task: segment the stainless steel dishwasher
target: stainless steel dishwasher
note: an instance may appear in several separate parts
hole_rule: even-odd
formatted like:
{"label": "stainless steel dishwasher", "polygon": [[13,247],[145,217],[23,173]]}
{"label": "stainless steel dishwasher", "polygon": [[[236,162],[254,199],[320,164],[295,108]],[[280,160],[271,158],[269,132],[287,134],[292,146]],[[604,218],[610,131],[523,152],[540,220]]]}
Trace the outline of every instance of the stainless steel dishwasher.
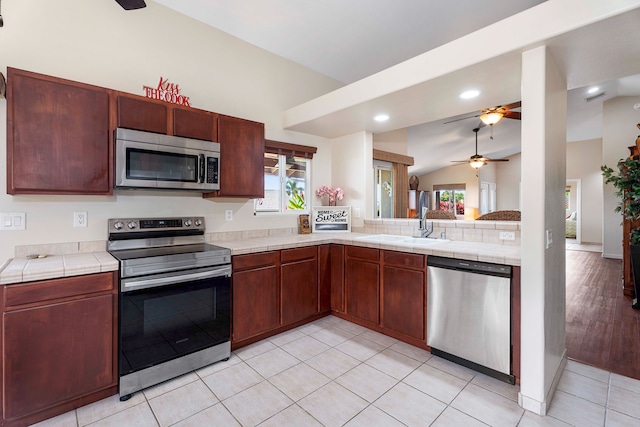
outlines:
{"label": "stainless steel dishwasher", "polygon": [[427,286],[427,343],[431,348],[432,354],[442,357],[507,382],[514,384],[516,379],[511,373],[511,266],[439,257],[429,256],[427,260],[428,269]]}

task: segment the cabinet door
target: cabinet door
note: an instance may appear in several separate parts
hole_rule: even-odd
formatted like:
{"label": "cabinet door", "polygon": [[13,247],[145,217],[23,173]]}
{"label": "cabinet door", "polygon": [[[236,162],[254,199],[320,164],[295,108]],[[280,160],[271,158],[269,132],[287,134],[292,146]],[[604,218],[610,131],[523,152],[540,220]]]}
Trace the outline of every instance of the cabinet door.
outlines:
{"label": "cabinet door", "polygon": [[12,194],[111,194],[109,115],[109,91],[105,89],[9,68],[8,72],[7,113],[7,152],[8,172],[7,193]]}
{"label": "cabinet door", "polygon": [[318,293],[317,260],[315,258],[283,265],[281,267],[281,299],[282,321],[283,326],[309,317],[318,313]]}
{"label": "cabinet door", "polygon": [[331,244],[330,255],[331,259],[330,263],[331,273],[331,309],[338,312],[345,312],[344,303],[345,294],[344,283],[344,252],[344,246],[342,245]]}
{"label": "cabinet door", "polygon": [[331,308],[331,277],[332,273],[331,262],[331,245],[326,244],[318,246],[318,296],[319,312],[329,311]]}
{"label": "cabinet door", "polygon": [[176,136],[212,141],[216,141],[217,133],[217,115],[213,113],[193,109],[193,110],[178,108],[173,108],[173,134]]}
{"label": "cabinet door", "polygon": [[218,116],[218,140],[221,149],[220,170],[220,187],[219,196],[232,197],[264,198],[264,124],[226,116]]}
{"label": "cabinet door", "polygon": [[278,306],[278,271],[276,266],[267,267],[243,271],[233,273],[232,279],[233,317],[233,341],[239,341],[273,329],[279,325]]}
{"label": "cabinet door", "polygon": [[104,295],[89,298],[4,313],[3,324],[3,341],[11,345],[4,345],[4,419],[23,416],[116,383],[113,360],[114,332],[113,328],[114,310],[114,295]]}
{"label": "cabinet door", "polygon": [[425,339],[425,313],[426,297],[425,293],[426,285],[424,272],[388,266],[383,267],[383,280],[382,309],[383,317],[382,326],[421,340]]}
{"label": "cabinet door", "polygon": [[347,258],[345,265],[346,311],[347,314],[375,324],[379,324],[379,264],[372,262],[356,259]]}
{"label": "cabinet door", "polygon": [[168,106],[162,103],[146,99],[143,97],[118,95],[117,117],[118,127],[150,132],[164,134],[168,134]]}

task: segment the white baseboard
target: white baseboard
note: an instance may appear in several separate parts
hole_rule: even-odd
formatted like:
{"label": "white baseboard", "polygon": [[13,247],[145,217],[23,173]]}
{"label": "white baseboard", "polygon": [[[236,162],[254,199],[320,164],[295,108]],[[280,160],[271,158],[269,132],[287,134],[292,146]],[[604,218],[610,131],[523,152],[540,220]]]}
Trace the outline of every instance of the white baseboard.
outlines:
{"label": "white baseboard", "polygon": [[550,388],[545,397],[545,400],[539,401],[530,397],[523,395],[519,392],[518,395],[518,404],[524,409],[544,417],[548,412],[551,403],[556,389],[564,371],[567,361],[566,348],[563,353],[561,361],[557,370]]}
{"label": "white baseboard", "polygon": [[603,252],[602,255],[603,258],[618,259],[622,260],[623,259],[622,255],[616,254],[608,254]]}

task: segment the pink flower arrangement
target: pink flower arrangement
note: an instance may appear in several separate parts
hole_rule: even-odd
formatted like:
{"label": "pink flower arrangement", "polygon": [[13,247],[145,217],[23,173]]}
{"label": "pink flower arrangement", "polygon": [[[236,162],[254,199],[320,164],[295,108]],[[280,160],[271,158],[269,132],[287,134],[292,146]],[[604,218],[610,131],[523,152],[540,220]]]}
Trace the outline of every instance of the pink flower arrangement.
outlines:
{"label": "pink flower arrangement", "polygon": [[337,200],[342,200],[344,196],[344,191],[338,187],[334,189],[325,185],[323,185],[316,190],[316,197],[321,198],[328,196],[329,206],[335,206]]}

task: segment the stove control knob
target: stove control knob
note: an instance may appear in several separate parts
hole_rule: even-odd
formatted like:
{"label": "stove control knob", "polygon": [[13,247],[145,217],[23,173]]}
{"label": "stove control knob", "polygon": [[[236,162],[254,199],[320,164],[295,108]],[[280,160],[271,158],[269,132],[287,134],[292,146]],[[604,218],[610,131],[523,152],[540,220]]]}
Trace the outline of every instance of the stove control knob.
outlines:
{"label": "stove control knob", "polygon": [[124,226],[125,225],[121,222],[119,221],[115,223],[114,222],[113,227],[117,230],[121,230]]}
{"label": "stove control knob", "polygon": [[135,229],[136,227],[136,222],[132,221],[127,224],[127,225],[129,229]]}
{"label": "stove control knob", "polygon": [[195,225],[198,226],[202,225],[202,221],[200,219],[196,219],[195,221]]}
{"label": "stove control knob", "polygon": [[184,222],[184,226],[187,227],[191,226],[192,225],[192,221],[188,219],[189,220],[185,220]]}

